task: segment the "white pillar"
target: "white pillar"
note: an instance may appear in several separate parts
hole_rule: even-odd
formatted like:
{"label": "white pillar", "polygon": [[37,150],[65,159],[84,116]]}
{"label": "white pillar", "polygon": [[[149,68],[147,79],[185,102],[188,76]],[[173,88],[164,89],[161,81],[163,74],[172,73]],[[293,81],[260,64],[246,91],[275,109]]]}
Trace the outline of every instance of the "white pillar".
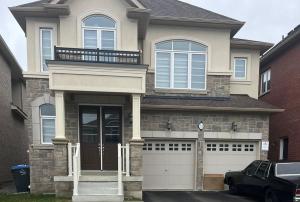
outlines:
{"label": "white pillar", "polygon": [[140,127],[140,118],[141,96],[140,94],[133,94],[132,97],[132,129],[133,135],[132,139],[135,140],[141,140]]}
{"label": "white pillar", "polygon": [[65,109],[64,96],[64,92],[60,91],[56,91],[55,94],[55,99],[56,117],[55,124],[56,128],[55,139],[63,140],[66,139],[65,132]]}

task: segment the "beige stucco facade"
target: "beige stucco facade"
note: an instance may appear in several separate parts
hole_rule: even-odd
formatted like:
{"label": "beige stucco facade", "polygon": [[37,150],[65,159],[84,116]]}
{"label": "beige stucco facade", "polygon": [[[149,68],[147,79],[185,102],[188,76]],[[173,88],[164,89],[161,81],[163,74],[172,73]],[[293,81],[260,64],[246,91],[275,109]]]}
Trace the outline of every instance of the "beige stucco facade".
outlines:
{"label": "beige stucco facade", "polygon": [[233,75],[231,78],[230,84],[231,94],[243,94],[247,93],[250,96],[257,99],[258,98],[259,80],[259,69],[260,55],[258,50],[235,49],[234,49],[231,49],[231,57],[230,55],[231,61],[231,71],[233,71],[234,65],[234,58],[245,58],[247,62],[246,67],[246,79],[240,80],[235,79]]}

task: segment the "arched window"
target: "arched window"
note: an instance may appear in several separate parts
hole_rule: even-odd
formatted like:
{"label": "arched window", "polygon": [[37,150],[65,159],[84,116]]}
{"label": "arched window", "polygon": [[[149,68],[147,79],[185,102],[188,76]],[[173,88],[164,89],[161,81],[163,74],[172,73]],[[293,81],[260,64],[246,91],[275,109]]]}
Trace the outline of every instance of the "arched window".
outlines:
{"label": "arched window", "polygon": [[116,49],[116,22],[112,19],[106,16],[100,15],[92,15],[87,17],[82,21],[83,37],[83,44],[84,48],[95,49],[97,48],[107,50],[112,50]]}
{"label": "arched window", "polygon": [[156,84],[156,88],[164,88],[183,89],[206,90],[206,77],[207,55],[208,48],[204,45],[192,41],[184,40],[169,40],[167,41],[160,42],[155,45],[156,69],[155,76]]}
{"label": "arched window", "polygon": [[54,139],[55,135],[55,117],[56,119],[55,112],[55,106],[51,104],[44,104],[40,106],[40,114],[41,132],[41,140],[42,144],[50,144],[52,143],[52,139]]}

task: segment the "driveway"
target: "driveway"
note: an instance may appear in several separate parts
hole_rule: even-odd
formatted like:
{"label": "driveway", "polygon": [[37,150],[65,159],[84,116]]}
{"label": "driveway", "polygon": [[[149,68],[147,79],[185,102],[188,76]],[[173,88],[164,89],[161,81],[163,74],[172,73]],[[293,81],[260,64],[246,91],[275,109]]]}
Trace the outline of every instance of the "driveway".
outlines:
{"label": "driveway", "polygon": [[259,200],[248,198],[250,197],[242,196],[237,196],[231,195],[227,192],[223,191],[225,192],[144,192],[144,201],[147,202],[260,202]]}

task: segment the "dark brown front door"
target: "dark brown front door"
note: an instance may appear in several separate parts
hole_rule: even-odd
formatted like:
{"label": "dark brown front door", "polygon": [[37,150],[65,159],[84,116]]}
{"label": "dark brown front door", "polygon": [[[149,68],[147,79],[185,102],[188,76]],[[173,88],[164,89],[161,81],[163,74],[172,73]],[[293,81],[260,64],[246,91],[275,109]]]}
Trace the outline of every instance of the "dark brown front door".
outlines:
{"label": "dark brown front door", "polygon": [[117,170],[117,145],[122,142],[122,112],[121,107],[110,107],[88,106],[81,106],[79,112],[80,110],[79,124],[80,132],[81,154],[81,164],[83,170]]}
{"label": "dark brown front door", "polygon": [[103,107],[102,110],[102,133],[103,155],[103,170],[117,170],[118,162],[118,144],[122,142],[122,124],[121,120],[122,115],[121,108],[115,107]]}

